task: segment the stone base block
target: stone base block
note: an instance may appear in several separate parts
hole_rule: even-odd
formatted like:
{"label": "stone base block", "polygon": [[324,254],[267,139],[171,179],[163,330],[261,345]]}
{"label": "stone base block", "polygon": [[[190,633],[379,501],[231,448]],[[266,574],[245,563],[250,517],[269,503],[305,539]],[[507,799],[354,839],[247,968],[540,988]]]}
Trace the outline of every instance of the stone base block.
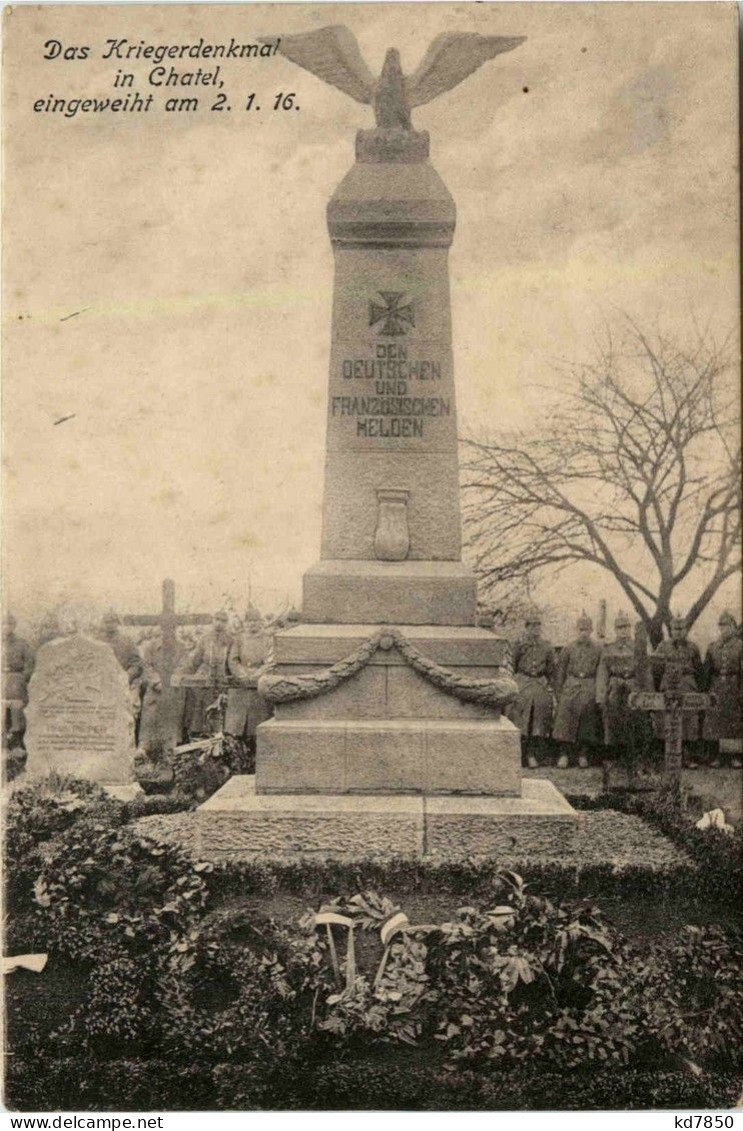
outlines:
{"label": "stone base block", "polygon": [[524,781],[522,798],[508,798],[445,796],[436,797],[373,795],[268,795],[256,793],[254,777],[236,775],[194,813],[188,815],[190,839],[198,841],[194,850],[200,859],[244,859],[253,855],[292,856],[321,855],[335,857],[367,858],[397,856],[461,859],[474,855],[523,859],[533,855],[570,859],[580,832],[581,814],[575,812],[551,782],[540,778]]}
{"label": "stone base block", "polygon": [[580,818],[553,783],[545,779],[523,779],[521,798],[446,797],[426,799],[426,845],[428,853],[450,857],[509,855],[522,858],[526,852],[564,859],[574,851]]}
{"label": "stone base block", "polygon": [[257,732],[256,782],[258,793],[323,793],[327,794],[378,793],[466,794],[517,797],[521,791],[520,734],[511,722],[502,716],[489,719],[428,720],[420,719],[302,719],[290,721],[274,719],[260,725]]}
{"label": "stone base block", "polygon": [[200,834],[202,858],[209,859],[211,854],[244,856],[246,852],[291,855],[321,854],[371,857],[418,854],[424,841],[422,800],[413,796],[400,796],[274,795],[256,794],[253,776],[235,776],[202,805],[194,816]]}
{"label": "stone base block", "polygon": [[474,625],[476,612],[476,580],[473,572],[459,561],[423,561],[383,562],[367,560],[322,560],[305,573],[303,581],[303,618],[310,623],[445,625],[461,626]]}

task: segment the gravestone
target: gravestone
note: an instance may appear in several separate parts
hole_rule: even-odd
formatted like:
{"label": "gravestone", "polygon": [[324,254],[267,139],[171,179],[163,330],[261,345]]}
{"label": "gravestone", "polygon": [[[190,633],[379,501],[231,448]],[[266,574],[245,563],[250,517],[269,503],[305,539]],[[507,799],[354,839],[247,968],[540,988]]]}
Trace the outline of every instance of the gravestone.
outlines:
{"label": "gravestone", "polygon": [[453,34],[436,39],[415,76],[403,77],[397,51],[390,49],[378,81],[363,68],[355,40],[346,28],[330,27],[280,39],[279,52],[375,110],[378,126],[357,132],[355,163],[328,203],[327,217],[335,268],[328,393],[325,477],[320,561],[304,575],[302,624],[275,635],[272,669],[260,678],[257,689],[275,706],[275,717],[258,726],[255,781],[229,782],[201,808],[203,840],[281,851],[294,842],[307,851],[485,853],[513,835],[524,852],[537,828],[540,849],[547,829],[561,852],[575,827],[575,813],[548,780],[521,784],[520,734],[502,711],[519,691],[507,666],[507,643],[477,624],[477,587],[474,572],[462,561],[457,428],[448,264],[456,217],[454,201],[429,159],[429,135],[411,127],[410,108],[449,89],[494,55],[518,46],[522,39]]}
{"label": "gravestone", "polygon": [[28,754],[26,773],[30,776],[43,776],[55,772],[113,785],[133,782],[134,727],[128,678],[110,647],[105,642],[77,635],[44,644],[37,652],[35,669],[29,685],[26,743]]}

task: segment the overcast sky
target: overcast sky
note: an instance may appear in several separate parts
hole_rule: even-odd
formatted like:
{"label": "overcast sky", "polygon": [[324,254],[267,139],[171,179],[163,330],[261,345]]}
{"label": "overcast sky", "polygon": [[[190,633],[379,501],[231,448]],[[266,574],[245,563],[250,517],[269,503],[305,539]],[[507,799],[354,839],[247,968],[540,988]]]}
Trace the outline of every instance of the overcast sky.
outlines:
{"label": "overcast sky", "polygon": [[[471,424],[528,424],[539,408],[535,384],[549,383],[560,359],[581,358],[600,324],[626,310],[638,319],[684,325],[692,311],[724,332],[736,327],[738,306],[736,12],[733,4],[510,4],[19,6],[5,12],[5,514],[7,599],[21,614],[68,597],[133,612],[157,608],[161,578],[173,576],[183,604],[208,611],[228,592],[240,603],[249,589],[268,607],[299,598],[302,574],[318,557],[333,261],[325,224],[325,203],[353,161],[354,132],[373,123],[370,111],[281,58],[222,63],[230,114],[206,110],[216,97],[212,89],[175,91],[204,99],[196,114],[82,115],[72,120],[32,110],[37,98],[111,95],[117,65],[135,73],[137,89],[146,96],[151,62],[117,63],[100,58],[107,38],[126,37],[133,43],[242,42],[342,21],[353,30],[373,71],[379,71],[387,46],[399,46],[405,71],[414,69],[430,39],[445,29],[529,37],[524,46],[489,63],[453,91],[414,112],[414,123],[431,132],[431,159],[456,199],[458,222],[451,260],[455,368],[461,431]],[[88,60],[44,60],[44,42],[91,46]],[[611,585],[582,575],[569,601],[594,603]],[[296,91],[300,111],[270,111],[275,93]],[[263,103],[261,113],[241,109],[252,90]],[[182,61],[182,72],[212,64]]]}

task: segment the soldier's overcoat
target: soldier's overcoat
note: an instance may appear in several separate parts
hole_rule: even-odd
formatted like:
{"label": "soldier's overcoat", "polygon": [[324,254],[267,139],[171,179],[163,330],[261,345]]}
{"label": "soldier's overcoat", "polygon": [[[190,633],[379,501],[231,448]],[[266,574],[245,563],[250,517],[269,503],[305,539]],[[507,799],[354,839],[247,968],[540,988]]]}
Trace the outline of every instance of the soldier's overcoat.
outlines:
{"label": "soldier's overcoat", "polygon": [[[271,707],[258,692],[255,685],[229,689],[225,727],[226,732],[233,735],[253,738],[258,725],[271,717]],[[268,634],[243,631],[236,638],[234,647],[230,655],[230,669],[232,673],[255,683],[268,658],[272,638]]]}
{"label": "soldier's overcoat", "polygon": [[558,691],[558,702],[553,737],[559,741],[578,744],[593,744],[601,742],[602,734],[601,720],[596,702],[596,674],[602,651],[601,646],[590,640],[578,639],[563,650],[558,661],[556,684]]}
{"label": "soldier's overcoat", "polygon": [[512,658],[514,678],[519,688],[519,695],[506,712],[525,737],[550,737],[554,712],[552,685],[556,669],[555,653],[551,644],[545,640],[524,638],[515,645]]}
{"label": "soldier's overcoat", "polygon": [[34,665],[34,653],[27,642],[14,634],[12,639],[2,641],[2,687],[3,713],[10,730],[14,732],[22,731],[24,723],[24,713],[23,708],[28,699],[27,687]]}
{"label": "soldier's overcoat", "polygon": [[181,669],[185,673],[203,676],[208,681],[208,685],[202,688],[189,687],[186,692],[185,727],[190,735],[210,734],[218,724],[217,720],[210,722],[206,714],[207,708],[216,701],[220,693],[220,684],[224,686],[229,676],[229,657],[235,640],[230,633],[218,639],[214,631],[209,631],[199,642],[191,655]]}
{"label": "soldier's overcoat", "polygon": [[596,675],[596,699],[602,710],[603,717],[604,741],[608,746],[621,747],[633,745],[640,739],[647,728],[642,712],[634,711],[629,704],[629,696],[635,690],[650,690],[652,681],[649,672],[638,676],[635,649],[633,642],[616,640],[603,648]]}
{"label": "soldier's overcoat", "polygon": [[[169,720],[163,718],[162,704],[163,650],[161,640],[153,640],[143,647],[142,654],[144,666],[144,689],[142,700],[138,739],[140,747],[147,749],[171,737],[168,733]],[[171,693],[175,702],[173,711],[176,716],[174,729],[176,742],[180,740],[185,702],[185,688],[173,688]],[[183,647],[177,642],[175,657],[175,668],[179,666],[185,654]]]}
{"label": "soldier's overcoat", "polygon": [[710,644],[704,661],[703,682],[705,689],[715,696],[716,701],[707,712],[704,721],[704,737],[711,740],[740,739],[743,735],[743,722],[741,718],[741,668],[743,661],[743,640],[737,635],[725,641],[719,640]]}

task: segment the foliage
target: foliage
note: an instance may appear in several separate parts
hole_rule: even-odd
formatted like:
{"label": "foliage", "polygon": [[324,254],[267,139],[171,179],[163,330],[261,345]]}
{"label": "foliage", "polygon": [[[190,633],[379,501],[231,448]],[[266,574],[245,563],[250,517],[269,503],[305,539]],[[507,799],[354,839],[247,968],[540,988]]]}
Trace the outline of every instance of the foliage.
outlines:
{"label": "foliage", "polygon": [[199,803],[203,802],[220,788],[230,776],[231,772],[230,762],[224,735],[217,735],[198,744],[194,743],[176,749],[173,756],[173,772],[176,789],[183,795]]}
{"label": "foliage", "polygon": [[43,914],[50,946],[72,959],[99,960],[176,945],[198,919],[206,902],[206,887],[201,874],[212,866],[192,863],[178,849],[144,838],[125,826],[112,829],[95,816],[82,818],[51,845],[35,885],[35,899]]}
{"label": "foliage", "polygon": [[655,946],[639,969],[644,982],[643,1008],[648,1032],[665,1052],[690,1058],[693,1062],[739,1068],[743,1065],[743,984],[740,977],[743,964],[743,945],[739,931],[724,931],[718,926],[696,927],[687,926],[671,945]]}
{"label": "foliage", "polygon": [[[300,922],[312,941],[314,964],[317,971],[325,971],[325,980],[318,976],[313,983],[321,995],[317,1005],[317,1028],[352,1047],[354,1043],[379,1040],[415,1044],[422,1033],[426,1004],[435,1000],[426,968],[426,948],[421,938],[427,927],[397,932],[383,947],[382,931],[387,923],[401,911],[394,903],[371,890],[347,899],[337,899],[321,907],[319,916],[338,916],[352,925],[348,933],[344,971],[341,971],[332,924],[325,923],[325,935],[316,936],[316,916],[309,912]],[[358,973],[356,963],[356,934],[358,930],[381,934],[376,947],[374,970]],[[331,970],[334,978],[328,993],[328,977]]]}
{"label": "foliage", "polygon": [[[640,1054],[654,1057],[661,1066],[679,1054],[704,1065],[737,1067],[743,992],[737,987],[743,956],[737,934],[717,928],[688,928],[680,941],[656,943],[646,955],[631,949],[595,906],[586,903],[556,905],[545,898],[529,894],[520,875],[506,871],[501,877],[507,886],[504,902],[486,908],[462,907],[451,922],[413,927],[406,923],[392,938],[383,936],[400,909],[372,891],[332,903],[302,921],[315,940],[305,959],[311,973],[303,988],[315,990],[312,1012],[319,1030],[330,1035],[343,1055],[384,1042],[428,1045],[437,1040],[448,1065],[543,1061],[566,1070],[610,1062],[625,1065]],[[365,948],[366,964],[358,964],[354,936],[360,932],[382,933],[383,955]],[[345,969],[341,968],[333,921],[349,925]],[[328,994],[328,979],[331,969],[336,983]],[[328,934],[317,934],[318,921]]]}
{"label": "foliage", "polygon": [[364,1060],[351,1063],[320,1064],[292,1081],[290,1091],[283,1090],[279,1098],[279,1106],[317,1110],[359,1109],[366,1110],[456,1110],[473,1111],[569,1110],[726,1109],[734,1105],[740,1092],[740,1078],[733,1075],[693,1075],[688,1072],[609,1068],[557,1073],[541,1065],[534,1070],[526,1060],[509,1073],[445,1072],[439,1068],[404,1061],[392,1064]]}
{"label": "foliage", "polygon": [[127,823],[132,822],[142,817],[157,814],[169,814],[186,811],[195,808],[198,802],[193,798],[179,790],[164,794],[155,794],[138,796],[124,803],[124,816]]}
{"label": "foliage", "polygon": [[153,980],[151,966],[139,956],[130,957],[120,952],[92,967],[82,1003],[66,1024],[53,1035],[62,1047],[82,1048],[98,1057],[124,1054],[135,1045],[141,1055],[157,1044],[156,1013],[152,996]]}
{"label": "foliage", "polygon": [[33,887],[41,866],[43,845],[69,828],[93,811],[99,814],[101,821],[113,826],[122,822],[124,818],[121,804],[109,798],[100,787],[91,782],[53,775],[13,791],[5,811],[5,908],[18,914],[33,907]]}
{"label": "foliage", "polygon": [[[169,1068],[155,1107],[301,1107],[343,1093],[343,1063],[353,1080],[358,1058],[386,1051],[393,1060],[389,1096],[422,1108],[438,1094],[446,1107],[539,1107],[540,1075],[559,1067],[565,1079],[586,1080],[580,1106],[591,1107],[594,1094],[606,1095],[604,1106],[651,1106],[649,1101],[670,1102],[661,1085],[665,1069],[685,1059],[723,1072],[739,1064],[741,994],[736,988],[742,949],[734,933],[707,927],[633,951],[594,905],[570,900],[584,890],[616,894],[645,881],[649,893],[690,884],[708,865],[670,869],[567,868],[557,863],[529,869],[528,882],[491,859],[460,862],[296,860],[212,867],[129,827],[133,807],[110,802],[95,786],[62,791],[52,803],[44,792],[15,796],[12,852],[36,862],[34,939],[51,953],[50,966],[79,981],[67,1005],[61,998],[52,1026],[24,1020],[21,1002],[12,1005],[12,1047],[44,1049],[50,1078],[38,1087],[17,1066],[8,1094],[53,1099],[52,1108],[108,1105],[120,1095],[124,1106],[146,1107],[152,1079],[145,1061],[133,1061],[131,1081],[115,1082],[113,1068],[135,1047]],[[216,903],[311,891],[315,908],[289,929],[244,908],[210,911]],[[410,926],[385,890],[467,897],[450,922]],[[642,800],[643,817],[691,836],[701,861],[704,845],[720,847],[713,831],[692,830],[671,799]],[[405,1056],[419,1051],[440,1068],[432,1075],[407,1079]],[[657,1087],[647,1079],[635,1089],[625,1068],[650,1061],[657,1067]],[[609,1063],[620,1069],[597,1094],[585,1072]],[[60,1060],[77,1068],[74,1082],[55,1075]],[[360,894],[329,899],[322,894],[350,889]],[[705,1079],[695,1078],[693,1095],[704,1096]],[[323,916],[339,917],[353,928],[324,922]],[[359,1068],[358,1087],[362,1089],[368,1064]],[[537,884],[557,898],[531,893]],[[395,921],[405,929],[383,936]],[[499,1078],[487,1071],[497,1061]]]}
{"label": "foliage", "polygon": [[619,341],[608,337],[593,361],[577,367],[564,382],[539,431],[471,438],[464,442],[463,461],[467,540],[485,593],[537,575],[556,572],[578,561],[606,570],[621,588],[655,645],[661,640],[663,624],[669,628],[676,591],[694,581],[697,589],[687,619],[691,626],[726,580],[740,571],[740,443],[735,382],[729,379],[728,345],[719,346],[702,330],[688,346],[672,340],[660,330],[651,336],[629,320]]}
{"label": "foliage", "polygon": [[51,775],[14,791],[9,800],[6,812],[5,835],[6,854],[14,861],[21,859],[40,844],[75,823],[84,811],[88,811],[92,805],[108,809],[108,819],[113,820],[118,804],[110,800],[103,789],[94,783],[55,775]]}
{"label": "foliage", "polygon": [[251,775],[255,773],[255,739],[251,739],[225,734],[223,739],[224,745],[223,755],[232,775]]}
{"label": "foliage", "polygon": [[741,1089],[738,1075],[694,1075],[680,1071],[604,1070],[558,1074],[543,1068],[533,1072],[526,1062],[510,1074],[446,1073],[439,1068],[404,1061],[392,1064],[364,1060],[347,1063],[320,1063],[258,1080],[252,1065],[193,1062],[178,1064],[171,1060],[131,1058],[96,1061],[79,1056],[60,1059],[40,1050],[36,1059],[8,1058],[5,1100],[11,1110],[37,1111],[104,1110],[108,1111],[249,1110],[477,1110],[726,1110],[734,1106]]}
{"label": "foliage", "polygon": [[53,1056],[43,1049],[36,1049],[36,1056],[8,1058],[6,1073],[5,1102],[12,1110],[31,1111],[68,1111],[90,1110],[167,1111],[212,1109],[217,1101],[212,1079],[212,1066],[195,1063],[180,1064],[160,1059],[124,1058],[101,1061],[79,1053],[63,1057]]}
{"label": "foliage", "polygon": [[4,874],[6,910],[20,916],[35,906],[34,886],[41,870],[46,846],[82,820],[95,819],[100,825],[115,828],[149,814],[178,812],[193,807],[194,802],[179,792],[166,796],[138,797],[125,803],[114,799],[95,783],[54,774],[13,791],[5,812],[5,866]]}
{"label": "foliage", "polygon": [[221,734],[176,748],[174,752],[168,752],[163,743],[153,743],[146,752],[139,751],[135,759],[135,772],[142,789],[154,798],[172,797],[178,799],[178,805],[146,808],[140,815],[150,812],[174,812],[199,804],[216,792],[230,776],[237,774],[251,774],[255,772],[255,752],[247,741],[239,737]]}
{"label": "foliage", "polygon": [[215,899],[227,900],[244,896],[266,896],[280,892],[321,900],[334,891],[368,889],[387,891],[391,894],[404,891],[424,895],[451,896],[461,900],[488,900],[497,897],[504,887],[500,874],[505,865],[518,871],[531,886],[554,899],[648,895],[684,894],[697,887],[697,866],[687,861],[658,868],[646,864],[578,863],[559,860],[536,862],[518,857],[496,859],[477,857],[465,861],[393,858],[360,862],[319,858],[305,858],[293,860],[261,860],[217,863],[208,881]]}
{"label": "foliage", "polygon": [[514,874],[508,902],[492,911],[481,911],[471,907],[460,909],[456,921],[443,925],[432,956],[432,978],[442,998],[436,1038],[445,1044],[449,1059],[471,1061],[547,1058],[554,1064],[573,1069],[589,1060],[627,1062],[635,1047],[637,1027],[628,998],[627,973],[628,953],[616,931],[603,921],[600,911],[592,905],[556,906],[546,899],[528,895],[520,877]]}
{"label": "foliage", "polygon": [[[253,1063],[257,1071],[268,1072],[288,1062],[309,1030],[309,1010],[303,1018],[300,994],[309,984],[311,973],[304,964],[306,949],[300,944],[293,949],[284,933],[269,920],[258,927],[247,912],[220,912],[203,921],[199,929],[189,932],[170,953],[161,968],[156,994],[162,1014],[163,1050],[179,1057],[196,1055],[225,1062],[232,1060]],[[284,954],[280,959],[276,946],[284,947]]]}

